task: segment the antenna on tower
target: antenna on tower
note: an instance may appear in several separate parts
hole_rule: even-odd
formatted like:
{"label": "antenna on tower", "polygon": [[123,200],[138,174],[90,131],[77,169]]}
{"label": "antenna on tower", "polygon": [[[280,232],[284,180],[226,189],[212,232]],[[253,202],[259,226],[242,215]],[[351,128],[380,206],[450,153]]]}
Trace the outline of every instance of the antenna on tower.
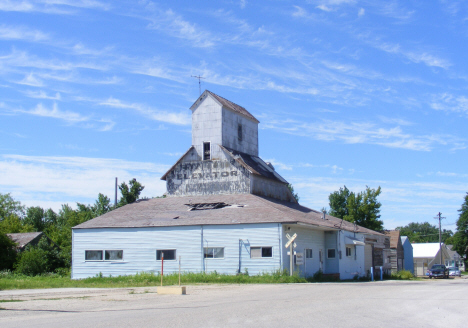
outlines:
{"label": "antenna on tower", "polygon": [[190,77],[198,78],[199,82],[199,90],[201,96],[201,79],[205,79],[204,77],[200,76],[193,76],[193,75]]}

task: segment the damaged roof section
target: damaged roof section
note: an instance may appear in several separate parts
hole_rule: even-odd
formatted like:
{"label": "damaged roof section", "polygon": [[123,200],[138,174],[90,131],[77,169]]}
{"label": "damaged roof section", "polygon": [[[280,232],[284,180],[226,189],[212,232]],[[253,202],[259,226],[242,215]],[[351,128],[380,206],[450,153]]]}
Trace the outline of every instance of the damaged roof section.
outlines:
{"label": "damaged roof section", "polygon": [[261,176],[265,178],[274,180],[283,183],[287,184],[288,182],[283,178],[269,165],[260,158],[261,157],[251,155],[244,153],[219,145],[221,149],[225,151],[229,155],[243,166],[252,173]]}

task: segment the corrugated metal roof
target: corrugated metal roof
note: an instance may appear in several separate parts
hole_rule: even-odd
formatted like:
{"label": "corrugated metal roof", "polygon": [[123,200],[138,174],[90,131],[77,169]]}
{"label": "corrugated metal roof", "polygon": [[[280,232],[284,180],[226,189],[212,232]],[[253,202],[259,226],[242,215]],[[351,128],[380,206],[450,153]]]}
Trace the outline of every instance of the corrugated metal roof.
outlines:
{"label": "corrugated metal roof", "polygon": [[256,123],[260,123],[254,116],[243,107],[232,102],[208,90],[205,90],[203,94],[199,97],[191,107],[191,109],[202,99],[208,94],[210,95],[224,107],[232,111],[252,120],[256,122]]}
{"label": "corrugated metal roof", "polygon": [[[114,210],[96,218],[78,225],[73,229],[101,228],[158,227],[200,225],[228,225],[258,223],[299,223],[321,227],[327,230],[340,229],[354,232],[354,224],[326,215],[326,221],[322,219],[322,213],[305,207],[298,204],[250,194],[239,194],[237,195],[216,195],[189,197],[179,197],[157,198],[139,201]],[[190,204],[211,203],[221,203],[221,201],[232,206],[209,210],[191,210]],[[358,226],[356,232],[382,235],[374,231]]]}

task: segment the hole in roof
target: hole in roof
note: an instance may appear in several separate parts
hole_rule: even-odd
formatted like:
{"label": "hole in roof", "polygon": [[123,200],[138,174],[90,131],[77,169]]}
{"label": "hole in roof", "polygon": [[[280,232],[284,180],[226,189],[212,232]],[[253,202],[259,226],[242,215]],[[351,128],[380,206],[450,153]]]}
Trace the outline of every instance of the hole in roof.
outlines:
{"label": "hole in roof", "polygon": [[218,209],[223,208],[230,205],[223,202],[219,202],[215,203],[203,203],[185,204],[185,205],[190,207],[189,211],[200,210],[205,210]]}

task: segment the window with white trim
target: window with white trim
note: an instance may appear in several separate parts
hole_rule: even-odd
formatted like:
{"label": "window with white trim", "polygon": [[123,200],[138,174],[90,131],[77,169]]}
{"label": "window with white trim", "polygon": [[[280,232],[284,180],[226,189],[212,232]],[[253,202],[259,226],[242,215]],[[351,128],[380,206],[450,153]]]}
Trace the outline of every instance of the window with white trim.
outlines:
{"label": "window with white trim", "polygon": [[203,145],[203,160],[210,160],[211,158],[211,147],[210,142],[204,142]]}
{"label": "window with white trim", "polygon": [[224,248],[222,247],[205,247],[204,250],[204,258],[213,258],[217,259],[224,258]]}
{"label": "window with white trim", "polygon": [[85,253],[85,260],[88,261],[102,261],[103,259],[103,251],[101,250],[86,250]]}
{"label": "window with white trim", "polygon": [[272,247],[250,247],[250,250],[251,258],[272,258]]}
{"label": "window with white trim", "polygon": [[160,262],[163,256],[164,261],[171,260],[176,260],[176,250],[174,249],[167,249],[163,250],[156,250],[156,260]]}
{"label": "window with white trim", "polygon": [[346,247],[346,255],[347,257],[351,257],[352,255],[352,251],[351,247]]}
{"label": "window with white trim", "polygon": [[123,250],[85,250],[85,261],[122,261],[123,259]]}
{"label": "window with white trim", "polygon": [[336,258],[336,250],[334,249],[327,249],[327,257],[328,259],[332,259]]}
{"label": "window with white trim", "polygon": [[305,258],[307,259],[311,259],[313,258],[313,254],[312,249],[305,249]]}
{"label": "window with white trim", "polygon": [[105,260],[108,261],[119,261],[123,260],[123,250],[105,250]]}

